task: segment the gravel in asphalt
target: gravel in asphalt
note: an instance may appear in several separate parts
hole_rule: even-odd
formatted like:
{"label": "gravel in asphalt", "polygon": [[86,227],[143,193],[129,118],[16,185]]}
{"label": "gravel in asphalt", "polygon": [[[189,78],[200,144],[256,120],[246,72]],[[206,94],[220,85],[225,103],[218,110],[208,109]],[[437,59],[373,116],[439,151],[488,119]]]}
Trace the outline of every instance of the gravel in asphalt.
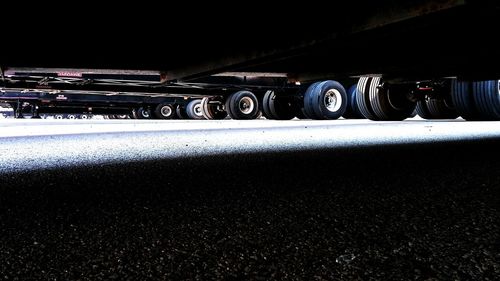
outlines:
{"label": "gravel in asphalt", "polygon": [[69,166],[62,169],[35,169],[5,172],[0,175],[0,280],[64,280],[225,279],[282,280],[341,279],[496,280],[500,274],[500,160],[499,139],[444,143],[427,143],[344,148],[335,150],[320,148],[316,150],[214,155],[201,157],[169,158]]}

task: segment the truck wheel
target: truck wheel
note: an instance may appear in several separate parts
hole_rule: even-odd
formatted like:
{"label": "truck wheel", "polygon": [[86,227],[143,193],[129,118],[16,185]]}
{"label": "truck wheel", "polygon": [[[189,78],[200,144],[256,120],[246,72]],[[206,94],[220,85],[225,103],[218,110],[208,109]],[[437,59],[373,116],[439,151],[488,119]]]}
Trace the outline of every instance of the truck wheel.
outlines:
{"label": "truck wheel", "polygon": [[163,103],[156,105],[154,112],[154,116],[159,119],[173,119],[175,116],[175,110],[173,105],[171,104]]}
{"label": "truck wheel", "polygon": [[263,116],[267,119],[276,119],[272,114],[270,109],[268,99],[269,101],[269,97],[273,92],[272,90],[268,90],[264,95],[262,101],[262,112]]}
{"label": "truck wheel", "polygon": [[357,104],[356,95],[357,84],[353,84],[346,92],[347,96],[347,105],[346,110],[343,115],[344,118],[349,119],[359,119],[364,118],[359,109]]}
{"label": "truck wheel", "polygon": [[332,120],[337,119],[342,116],[346,109],[347,103],[347,97],[345,89],[339,82],[331,80],[327,80],[320,83],[315,87],[311,94],[312,102],[312,106],[314,111],[316,115],[320,119],[327,119]]}
{"label": "truck wheel", "polygon": [[269,107],[273,116],[275,116],[277,120],[289,120],[294,118],[296,114],[295,113],[295,107],[293,103],[293,98],[288,96],[281,96],[277,95],[273,92],[269,100]]}
{"label": "truck wheel", "polygon": [[424,100],[418,101],[416,109],[419,116],[425,119],[454,119],[458,117],[458,114],[455,109],[451,106],[449,101],[441,98],[427,98]]}
{"label": "truck wheel", "polygon": [[481,81],[473,82],[473,92],[472,90],[474,100],[482,120],[500,120],[500,85],[499,80],[490,80],[488,81]]}
{"label": "truck wheel", "polygon": [[266,111],[265,115],[270,117],[267,119],[289,120],[295,117],[296,113],[296,109],[293,103],[293,97],[276,95],[275,91],[269,91],[264,95],[263,102],[263,107],[264,111]]}
{"label": "truck wheel", "polygon": [[417,103],[411,101],[406,97],[406,93],[409,89],[405,86],[384,84],[380,77],[361,77],[356,91],[356,99],[360,110],[364,117],[372,120],[389,121],[398,121],[403,120],[409,117],[415,109]]}
{"label": "truck wheel", "polygon": [[472,83],[467,81],[458,81],[457,79],[453,79],[452,84],[452,101],[455,108],[458,113],[463,119],[468,120],[477,120],[481,119],[481,117],[472,94]]}
{"label": "truck wheel", "polygon": [[226,110],[232,119],[256,119],[259,109],[258,101],[256,96],[250,91],[242,90],[244,91],[239,91],[230,95],[227,99],[225,105]]}
{"label": "truck wheel", "polygon": [[89,119],[89,115],[85,114],[82,114],[78,117],[81,119]]}
{"label": "truck wheel", "polygon": [[189,115],[188,117],[186,111],[184,107],[180,105],[177,105],[176,110],[176,114],[177,118],[182,119],[189,119]]}
{"label": "truck wheel", "polygon": [[416,107],[416,111],[419,116],[424,119],[434,119],[430,112],[429,111],[426,100],[419,100],[417,103]]}
{"label": "truck wheel", "polygon": [[360,77],[360,78],[357,84],[356,93],[356,99],[358,107],[359,110],[364,117],[371,120],[379,120],[379,119],[375,114],[372,109],[370,102],[369,95],[365,93],[367,93],[371,84],[371,79],[372,81],[373,77]]}
{"label": "truck wheel", "polygon": [[453,105],[450,99],[442,98],[440,99],[436,98],[432,98],[428,100],[427,101],[427,106],[429,110],[430,113],[437,118],[442,119],[456,119],[458,116],[458,114],[453,106]]}
{"label": "truck wheel", "polygon": [[227,112],[221,109],[222,106],[221,103],[211,103],[212,99],[213,98],[206,97],[202,99],[201,104],[202,114],[205,119],[210,120],[219,120],[223,119],[227,116]]}
{"label": "truck wheel", "polygon": [[64,119],[64,116],[61,114],[57,114],[53,117],[56,119]]}
{"label": "truck wheel", "polygon": [[196,99],[191,101],[187,104],[186,111],[187,114],[190,119],[204,119],[202,112],[201,103],[201,99]]}
{"label": "truck wheel", "polygon": [[312,83],[306,90],[304,94],[304,115],[310,119],[321,119],[320,116],[317,116],[313,108],[313,96],[315,92],[316,86],[321,83],[319,82]]}
{"label": "truck wheel", "polygon": [[150,109],[142,107],[139,107],[136,112],[138,120],[139,119],[150,119],[151,117],[151,113]]}

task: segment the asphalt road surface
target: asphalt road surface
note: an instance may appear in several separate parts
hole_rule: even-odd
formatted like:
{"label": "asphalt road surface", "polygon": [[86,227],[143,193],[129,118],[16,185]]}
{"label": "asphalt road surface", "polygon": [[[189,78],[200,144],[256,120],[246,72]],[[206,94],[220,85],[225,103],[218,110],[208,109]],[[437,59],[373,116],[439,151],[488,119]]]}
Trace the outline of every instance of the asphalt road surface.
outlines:
{"label": "asphalt road surface", "polygon": [[350,279],[417,280],[462,279],[496,280],[500,274],[500,122],[428,121],[417,120],[398,122],[374,122],[362,120],[312,121],[163,121],[1,120],[0,128],[0,280],[37,280],[254,279],[258,280],[279,279]]}

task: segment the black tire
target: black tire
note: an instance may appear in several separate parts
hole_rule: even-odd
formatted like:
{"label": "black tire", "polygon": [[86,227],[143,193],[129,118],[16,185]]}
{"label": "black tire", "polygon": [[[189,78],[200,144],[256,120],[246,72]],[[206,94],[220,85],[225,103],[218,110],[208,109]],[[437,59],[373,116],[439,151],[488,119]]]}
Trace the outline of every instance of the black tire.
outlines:
{"label": "black tire", "polygon": [[211,98],[206,97],[202,99],[201,104],[202,114],[205,119],[210,120],[221,120],[228,116],[227,112],[218,108],[220,106],[217,104],[210,104]]}
{"label": "black tire", "polygon": [[424,100],[417,102],[417,107],[416,109],[419,116],[425,119],[454,119],[458,117],[458,113],[456,111],[452,106],[449,101],[441,98],[427,98]]}
{"label": "black tire", "polygon": [[224,106],[225,111],[227,112],[229,117],[232,119],[234,119],[234,114],[231,109],[231,105],[233,94],[230,94],[226,99]]}
{"label": "black tire", "polygon": [[151,112],[149,108],[140,107],[136,110],[137,118],[140,119],[151,119]]}
{"label": "black tire", "polygon": [[452,85],[452,101],[455,108],[458,113],[463,119],[468,120],[480,120],[481,116],[477,107],[476,106],[472,91],[472,83],[468,81],[459,81],[453,78]]}
{"label": "black tire", "polygon": [[312,105],[315,113],[320,119],[324,119],[333,120],[337,119],[343,115],[346,109],[347,103],[347,95],[345,89],[339,82],[331,80],[327,80],[320,83],[315,87],[314,92],[310,95],[313,99]]}
{"label": "black tire", "polygon": [[185,107],[181,106],[182,105],[177,105],[176,110],[176,117],[180,119],[189,119],[189,115],[188,117]]}
{"label": "black tire", "polygon": [[252,92],[243,90],[244,91],[239,91],[230,95],[226,101],[226,110],[232,119],[238,119],[243,120],[254,119],[257,117],[259,110],[259,105],[258,101],[256,97]]}
{"label": "black tire", "polygon": [[201,108],[203,117],[208,120],[212,120],[214,119],[211,111],[209,107],[209,105],[210,99],[207,97],[203,97],[201,101]]}
{"label": "black tire", "polygon": [[316,87],[322,82],[315,82],[308,87],[304,94],[304,113],[308,118],[313,119],[322,119],[320,115],[319,117],[315,112],[313,103],[315,94],[316,92]]}
{"label": "black tire", "polygon": [[381,77],[362,77],[358,83],[358,87],[356,93],[358,105],[360,110],[365,117],[372,120],[391,121],[400,121],[410,117],[416,107],[416,103],[409,100],[406,96],[406,91],[409,91],[408,87],[404,85],[384,85],[384,87],[379,87],[383,85]]}
{"label": "black tire", "polygon": [[424,119],[434,119],[430,112],[429,111],[426,100],[421,100],[417,102],[416,111],[419,116]]}
{"label": "black tire", "polygon": [[262,112],[265,118],[268,119],[276,119],[275,115],[274,117],[269,107],[269,102],[271,94],[275,93],[271,90],[268,90],[264,95],[262,101]]}
{"label": "black tire", "polygon": [[346,110],[343,115],[344,118],[349,119],[360,119],[364,118],[359,109],[357,103],[357,99],[356,94],[357,84],[353,84],[346,92],[347,96],[347,105]]}
{"label": "black tire", "polygon": [[427,100],[427,106],[431,115],[432,115],[437,119],[456,119],[458,116],[458,114],[452,103],[450,99],[442,99],[432,98]]}
{"label": "black tire", "polygon": [[158,119],[171,119],[175,118],[176,115],[174,106],[171,104],[165,103],[161,103],[156,106],[154,112],[154,116]]}
{"label": "black tire", "polygon": [[489,80],[487,81],[481,81],[473,82],[473,97],[478,110],[479,115],[482,120],[500,120],[500,97],[499,93],[500,91],[499,84],[499,80]]}
{"label": "black tire", "polygon": [[201,103],[201,99],[196,99],[189,102],[186,107],[186,112],[189,118],[192,119],[199,120],[204,119],[202,112]]}
{"label": "black tire", "polygon": [[266,93],[264,100],[265,107],[269,112],[272,119],[281,120],[289,120],[295,117],[296,111],[294,104],[293,97],[287,96],[282,96],[278,95],[273,91],[268,92],[270,93]]}
{"label": "black tire", "polygon": [[360,77],[360,78],[357,84],[356,95],[356,99],[358,108],[363,116],[368,119],[373,120],[379,120],[372,108],[370,101],[370,98],[368,93],[373,77]]}

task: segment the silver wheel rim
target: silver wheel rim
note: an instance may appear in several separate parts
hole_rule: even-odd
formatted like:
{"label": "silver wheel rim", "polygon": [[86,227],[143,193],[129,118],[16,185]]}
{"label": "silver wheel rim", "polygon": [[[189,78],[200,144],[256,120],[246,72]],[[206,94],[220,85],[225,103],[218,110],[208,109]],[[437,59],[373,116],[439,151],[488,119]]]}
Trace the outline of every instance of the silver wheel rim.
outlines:
{"label": "silver wheel rim", "polygon": [[330,89],[325,93],[323,103],[324,101],[324,105],[328,111],[333,112],[337,112],[340,108],[342,104],[342,97],[340,93],[337,89]]}
{"label": "silver wheel rim", "polygon": [[253,111],[255,107],[254,101],[249,97],[243,97],[239,102],[239,108],[241,113],[246,114],[251,114]]}
{"label": "silver wheel rim", "polygon": [[75,119],[75,116],[74,115],[70,115],[69,114],[68,119]]}
{"label": "silver wheel rim", "polygon": [[142,116],[145,118],[149,118],[149,112],[145,110],[142,110]]}
{"label": "silver wheel rim", "polygon": [[199,103],[195,105],[193,109],[194,109],[194,112],[197,117],[201,117],[203,116],[202,112],[201,103]]}
{"label": "silver wheel rim", "polygon": [[170,106],[166,106],[162,107],[160,111],[162,115],[162,116],[166,117],[170,117],[172,113],[172,110]]}

